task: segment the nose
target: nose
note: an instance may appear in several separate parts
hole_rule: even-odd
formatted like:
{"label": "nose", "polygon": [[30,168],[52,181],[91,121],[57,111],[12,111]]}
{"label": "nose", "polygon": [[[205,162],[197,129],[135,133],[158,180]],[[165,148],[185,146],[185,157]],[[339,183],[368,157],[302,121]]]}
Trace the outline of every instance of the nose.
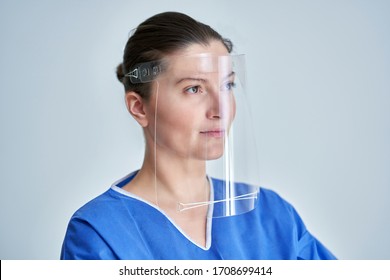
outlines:
{"label": "nose", "polygon": [[217,83],[211,83],[208,85],[207,92],[207,97],[205,100],[207,108],[206,115],[207,119],[220,119],[221,117],[220,98],[218,88],[216,84]]}
{"label": "nose", "polygon": [[208,119],[222,119],[227,118],[231,115],[232,111],[231,102],[231,97],[230,95],[220,91],[218,87],[216,87],[212,90],[208,90],[207,107],[207,111],[206,115]]}
{"label": "nose", "polygon": [[206,113],[206,117],[209,119],[219,119],[222,117],[221,114],[221,106],[220,101],[217,95],[218,94],[209,94],[207,111]]}
{"label": "nose", "polygon": [[207,104],[207,110],[206,117],[209,119],[226,119],[226,120],[235,115],[235,104],[234,97],[229,90],[229,92],[222,90],[218,83],[211,83],[207,90],[207,96],[206,100]]}

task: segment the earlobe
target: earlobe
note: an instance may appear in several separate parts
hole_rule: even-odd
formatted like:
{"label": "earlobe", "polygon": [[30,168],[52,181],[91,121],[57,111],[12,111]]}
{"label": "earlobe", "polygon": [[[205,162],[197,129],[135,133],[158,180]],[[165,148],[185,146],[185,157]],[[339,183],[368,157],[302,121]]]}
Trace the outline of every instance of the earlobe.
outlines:
{"label": "earlobe", "polygon": [[142,127],[146,127],[148,124],[147,114],[146,113],[144,100],[142,98],[138,93],[131,91],[133,92],[130,92],[126,93],[125,98],[126,105],[129,112],[134,118]]}

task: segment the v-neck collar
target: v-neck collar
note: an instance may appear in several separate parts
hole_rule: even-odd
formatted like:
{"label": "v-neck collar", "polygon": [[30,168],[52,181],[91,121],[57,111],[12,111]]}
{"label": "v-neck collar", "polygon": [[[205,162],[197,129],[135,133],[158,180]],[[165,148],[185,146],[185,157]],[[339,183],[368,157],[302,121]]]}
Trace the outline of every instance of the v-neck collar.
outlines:
{"label": "v-neck collar", "polygon": [[[112,184],[111,189],[116,192],[136,200],[145,204],[148,206],[153,208],[162,214],[173,226],[177,230],[188,240],[196,246],[203,250],[209,250],[211,246],[212,236],[211,237],[212,228],[212,224],[213,204],[210,205],[208,209],[206,225],[206,242],[205,246],[202,246],[192,240],[164,211],[155,205],[149,202],[134,194],[123,189],[123,186],[130,182],[134,178],[138,171],[137,170],[118,180]],[[210,184],[210,201],[213,201],[214,195],[214,190],[212,178],[208,177],[207,178]]]}

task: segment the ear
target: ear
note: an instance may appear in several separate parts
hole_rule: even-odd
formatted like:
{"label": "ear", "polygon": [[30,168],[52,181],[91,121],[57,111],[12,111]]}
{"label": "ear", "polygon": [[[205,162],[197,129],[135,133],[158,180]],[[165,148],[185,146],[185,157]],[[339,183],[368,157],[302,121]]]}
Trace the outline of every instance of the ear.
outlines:
{"label": "ear", "polygon": [[126,105],[129,112],[134,118],[142,127],[146,127],[148,124],[148,120],[145,108],[145,103],[141,96],[137,93],[133,91],[126,93],[125,98]]}

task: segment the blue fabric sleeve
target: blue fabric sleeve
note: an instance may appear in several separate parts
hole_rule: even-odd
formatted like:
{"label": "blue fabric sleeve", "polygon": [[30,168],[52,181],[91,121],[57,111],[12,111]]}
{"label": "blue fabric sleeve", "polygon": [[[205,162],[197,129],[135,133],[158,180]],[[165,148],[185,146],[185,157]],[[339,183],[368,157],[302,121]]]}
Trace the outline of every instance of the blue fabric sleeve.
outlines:
{"label": "blue fabric sleeve", "polygon": [[302,260],[333,260],[337,258],[318,240],[308,231],[304,223],[294,207],[290,205],[292,210],[292,214],[295,220],[296,225],[298,242],[297,245],[297,259]]}
{"label": "blue fabric sleeve", "polygon": [[320,242],[315,238],[307,231],[301,237],[301,238],[298,243],[298,259],[305,260],[333,260],[337,258]]}
{"label": "blue fabric sleeve", "polygon": [[62,247],[60,259],[63,260],[88,260],[111,259],[117,259],[115,254],[103,239],[89,223],[81,219],[73,218],[69,223],[67,232]]}
{"label": "blue fabric sleeve", "polygon": [[[263,188],[261,190],[259,204],[257,208],[260,215],[258,219],[261,221],[261,225],[256,227],[262,235],[260,239],[265,241],[258,246],[267,248],[267,253],[261,256],[262,259],[284,259],[319,260],[336,259],[334,255],[324,246],[309,232],[300,216],[294,207],[287,201],[274,191]],[[270,244],[274,245],[270,249]],[[255,239],[252,243],[256,242]]]}

